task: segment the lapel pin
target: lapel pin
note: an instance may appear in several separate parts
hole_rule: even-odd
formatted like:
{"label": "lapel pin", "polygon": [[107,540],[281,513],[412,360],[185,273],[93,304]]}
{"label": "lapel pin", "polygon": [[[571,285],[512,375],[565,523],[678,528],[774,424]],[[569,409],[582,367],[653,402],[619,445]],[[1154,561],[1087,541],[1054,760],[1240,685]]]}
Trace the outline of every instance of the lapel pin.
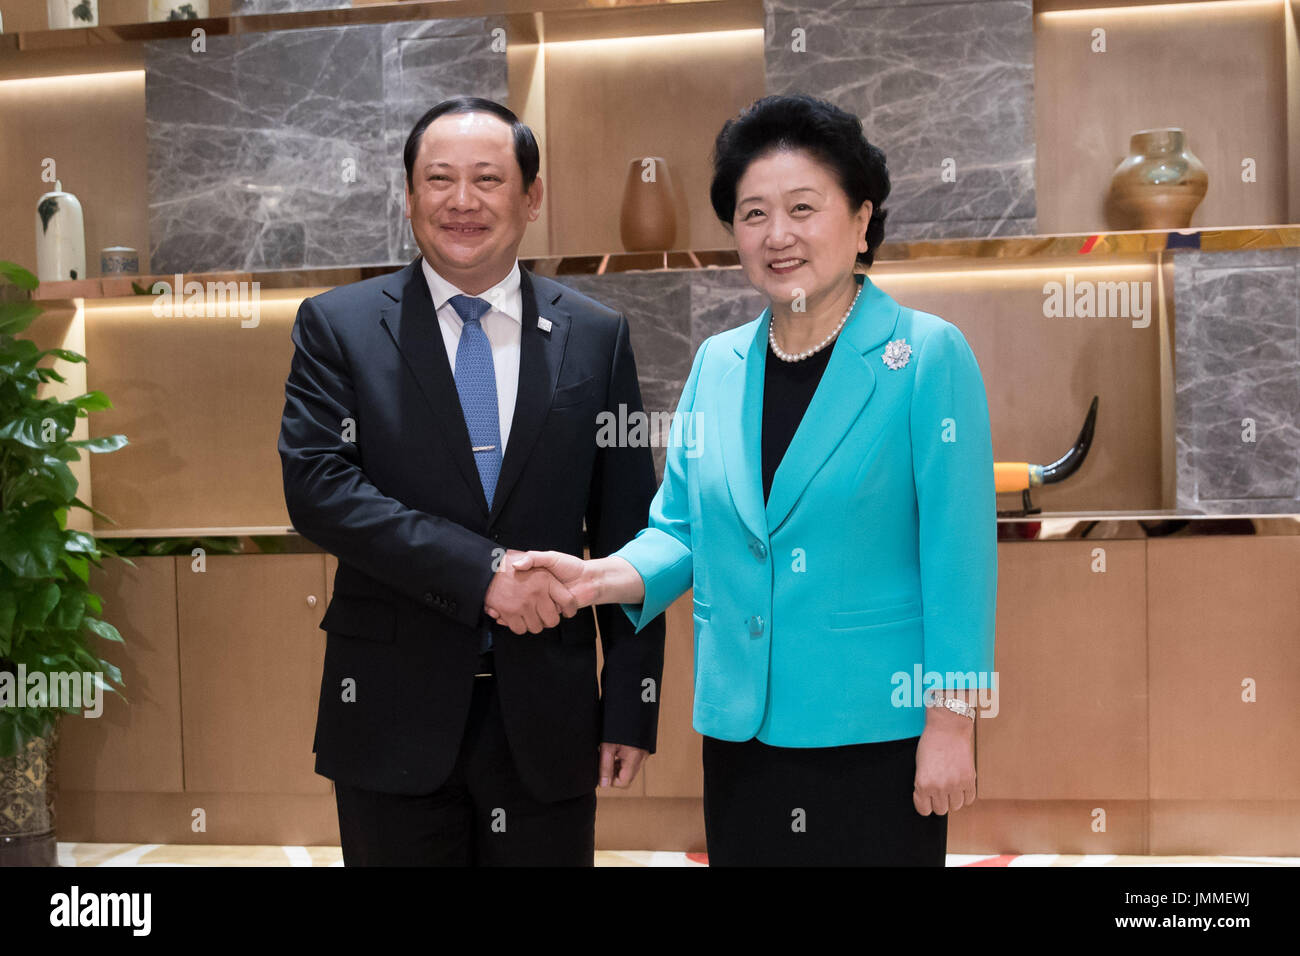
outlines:
{"label": "lapel pin", "polygon": [[911,346],[902,339],[889,341],[882,356],[882,360],[886,366],[893,370],[899,370],[908,363],[911,352]]}
{"label": "lapel pin", "polygon": [[549,333],[552,328],[552,323],[549,319],[539,316],[537,325],[541,331]]}

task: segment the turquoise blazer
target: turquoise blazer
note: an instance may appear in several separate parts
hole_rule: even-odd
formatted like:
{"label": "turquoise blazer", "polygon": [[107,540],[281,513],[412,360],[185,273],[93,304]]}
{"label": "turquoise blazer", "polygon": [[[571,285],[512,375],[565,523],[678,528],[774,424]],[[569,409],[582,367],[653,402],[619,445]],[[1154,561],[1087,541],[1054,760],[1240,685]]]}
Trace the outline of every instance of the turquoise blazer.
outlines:
{"label": "turquoise blazer", "polygon": [[651,504],[648,527],[615,553],[630,562],[645,582],[643,603],[622,606],[638,631],[694,586],[694,729],[730,742],[756,738],[775,747],[829,747],[918,736],[924,728],[923,690],[963,674],[969,687],[993,687],[997,509],[986,392],[975,356],[957,327],[934,315],[903,307],[864,275],[862,294],[834,345],[823,378],[775,475],[766,506],[761,483],[761,421],[770,307],[752,322],[707,338],[697,352],[674,419],[663,480]]}

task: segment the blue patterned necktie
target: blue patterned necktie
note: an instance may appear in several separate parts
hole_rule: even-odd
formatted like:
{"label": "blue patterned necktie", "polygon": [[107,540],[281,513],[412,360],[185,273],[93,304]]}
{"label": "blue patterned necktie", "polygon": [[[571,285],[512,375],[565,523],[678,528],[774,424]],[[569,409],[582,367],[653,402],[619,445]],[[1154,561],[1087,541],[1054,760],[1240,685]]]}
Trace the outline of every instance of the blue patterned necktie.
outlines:
{"label": "blue patterned necktie", "polygon": [[481,325],[481,317],[492,308],[488,302],[480,298],[456,295],[448,301],[464,321],[455,360],[455,380],[485,498],[491,509],[502,462],[497,386],[490,344]]}
{"label": "blue patterned necktie", "polygon": [[[502,462],[497,386],[490,344],[481,325],[481,317],[491,309],[490,303],[480,298],[456,294],[449,301],[463,321],[455,362],[455,381],[475,460],[486,501],[491,509]],[[485,623],[480,642],[480,652],[492,650],[491,621]]]}

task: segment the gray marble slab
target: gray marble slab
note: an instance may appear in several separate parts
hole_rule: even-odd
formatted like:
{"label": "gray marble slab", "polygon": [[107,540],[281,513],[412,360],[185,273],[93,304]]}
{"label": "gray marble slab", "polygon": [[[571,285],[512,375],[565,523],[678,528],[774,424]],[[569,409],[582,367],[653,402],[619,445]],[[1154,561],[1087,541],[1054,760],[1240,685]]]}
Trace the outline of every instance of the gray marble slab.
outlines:
{"label": "gray marble slab", "polygon": [[[970,0],[941,3],[859,0],[799,4],[781,0],[766,0],[766,76],[768,93],[803,92],[829,101],[861,117],[868,140],[885,152],[891,178],[887,239],[1006,236],[1036,233],[1032,2],[1028,0]],[[794,29],[804,30],[806,50],[792,50]],[[955,162],[955,182],[942,181],[943,163]]]}
{"label": "gray marble slab", "polygon": [[189,38],[145,43],[151,271],[156,273],[399,264],[415,255],[403,211],[402,146],[416,117],[445,96],[460,92],[503,101],[506,95],[506,57],[486,49],[491,27],[504,21],[475,19],[347,26],[208,37],[206,53],[192,53]]}
{"label": "gray marble slab", "polygon": [[343,8],[352,7],[351,0],[233,0],[231,8],[232,15],[252,15]]}
{"label": "gray marble slab", "polygon": [[767,298],[751,286],[740,268],[691,271],[691,302],[692,310],[691,347],[692,357],[706,339],[723,331],[740,326],[759,316],[767,306]]}
{"label": "gray marble slab", "polygon": [[[624,313],[628,320],[644,407],[648,413],[675,413],[696,353],[706,337],[755,319],[767,303],[763,296],[751,288],[739,269],[702,269],[644,273],[620,273],[598,276],[559,276],[558,282]],[[662,443],[652,446],[657,475],[662,480],[666,448]]]}
{"label": "gray marble slab", "polygon": [[[1205,513],[1300,513],[1300,248],[1220,253],[1186,252],[1175,256],[1177,507]],[[1249,440],[1247,419],[1254,422],[1254,441]]]}
{"label": "gray marble slab", "polygon": [[[691,346],[691,271],[675,271],[656,273],[623,273],[600,276],[560,276],[556,281],[623,313],[628,320],[643,405],[648,414],[674,414],[690,369],[693,353]],[[668,436],[662,434],[651,444],[657,475],[662,478],[666,450],[664,442]]]}
{"label": "gray marble slab", "polygon": [[383,25],[383,66],[385,97],[385,151],[395,160],[387,166],[389,260],[404,263],[419,253],[405,214],[405,174],[401,154],[412,127],[427,110],[446,98],[459,95],[481,96],[504,104],[508,100],[506,54],[492,50],[494,30],[506,30],[504,17],[479,18],[392,23]]}
{"label": "gray marble slab", "polygon": [[[149,163],[151,266],[153,272],[289,268],[387,262],[386,226],[380,213],[386,190],[382,136],[383,96],[377,28],[361,26],[208,37],[206,53],[191,53],[188,38],[146,43],[146,122]],[[356,164],[356,182],[344,175],[346,161]]]}

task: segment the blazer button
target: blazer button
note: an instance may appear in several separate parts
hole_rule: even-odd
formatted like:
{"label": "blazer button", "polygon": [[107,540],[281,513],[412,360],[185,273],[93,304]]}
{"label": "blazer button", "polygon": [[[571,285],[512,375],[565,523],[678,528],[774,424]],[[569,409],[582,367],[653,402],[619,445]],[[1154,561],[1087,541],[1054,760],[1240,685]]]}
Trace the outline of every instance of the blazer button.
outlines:
{"label": "blazer button", "polygon": [[757,539],[752,539],[750,543],[750,550],[757,559],[762,560],[766,558],[767,554],[767,547],[763,542]]}
{"label": "blazer button", "polygon": [[764,622],[762,616],[754,615],[749,620],[749,629],[752,636],[758,636],[762,634]]}
{"label": "blazer button", "polygon": [[424,595],[424,600],[426,604],[432,605],[436,603],[434,596],[431,592],[426,592]]}

